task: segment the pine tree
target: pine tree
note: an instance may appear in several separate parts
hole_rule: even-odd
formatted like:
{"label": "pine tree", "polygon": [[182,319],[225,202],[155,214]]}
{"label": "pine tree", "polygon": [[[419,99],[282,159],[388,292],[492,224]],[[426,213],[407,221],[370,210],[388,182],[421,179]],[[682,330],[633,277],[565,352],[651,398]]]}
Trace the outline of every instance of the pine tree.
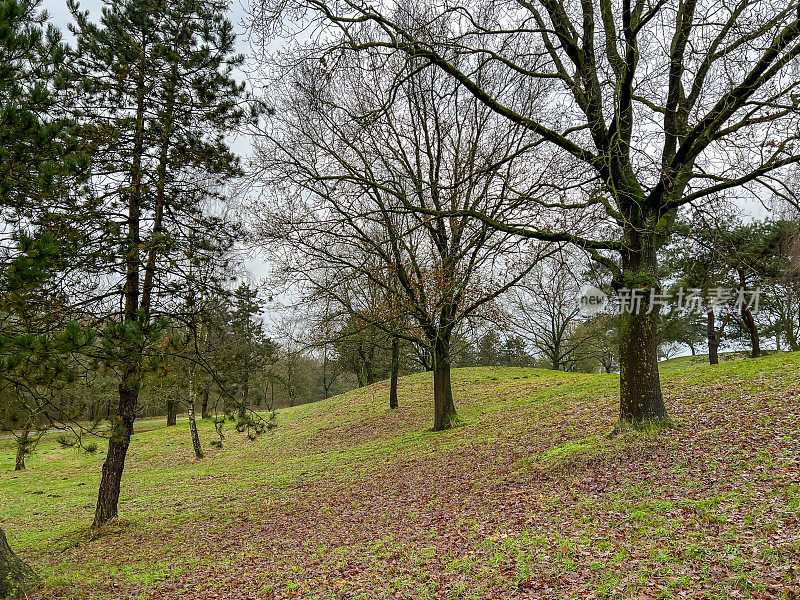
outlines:
{"label": "pine tree", "polygon": [[47,13],[38,10],[39,0],[4,0],[0,5],[0,209],[6,222],[18,224],[24,216],[31,219],[47,209],[49,201],[62,190],[67,178],[80,176],[87,166],[87,158],[79,152],[63,109],[70,96],[70,82],[66,48],[57,29],[47,23]]}
{"label": "pine tree", "polygon": [[[0,216],[13,232],[0,242],[0,359],[2,384],[13,382],[16,378],[52,376],[59,368],[59,363],[48,359],[62,349],[50,333],[55,329],[42,299],[65,246],[54,235],[58,230],[53,211],[68,184],[78,182],[88,163],[81,155],[70,128],[71,123],[63,118],[64,102],[68,99],[67,52],[56,29],[47,25],[47,15],[38,9],[40,2],[26,0],[1,0],[0,5]],[[34,572],[13,554],[0,528],[0,597],[15,596],[37,585],[38,579]],[[28,424],[39,405],[17,395],[13,409],[22,413]],[[29,451],[29,438],[25,434],[25,447]]]}
{"label": "pine tree", "polygon": [[[243,87],[231,74],[242,58],[234,54],[234,35],[222,1],[108,0],[98,24],[92,23],[74,0],[69,3],[75,22],[71,27],[77,38],[76,60],[82,81],[84,137],[95,148],[95,195],[103,204],[97,223],[115,252],[102,266],[108,276],[120,276],[123,308],[106,334],[109,358],[120,371],[119,404],[102,476],[93,526],[98,527],[117,515],[121,478],[132,433],[142,374],[149,367],[148,348],[156,344],[170,315],[182,309],[175,302],[192,283],[186,275],[186,264],[202,256],[212,261],[231,245],[235,232],[219,219],[208,216],[210,202],[221,199],[219,189],[228,178],[239,173],[238,161],[223,139],[243,119]],[[108,226],[109,214],[125,216]],[[195,248],[193,258],[181,253],[184,248]]]}

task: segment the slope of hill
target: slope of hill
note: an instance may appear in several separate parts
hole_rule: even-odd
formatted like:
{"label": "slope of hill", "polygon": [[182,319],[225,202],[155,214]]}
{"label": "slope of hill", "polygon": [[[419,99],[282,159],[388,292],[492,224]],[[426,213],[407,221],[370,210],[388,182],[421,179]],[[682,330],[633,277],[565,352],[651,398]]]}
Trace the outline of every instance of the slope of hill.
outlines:
{"label": "slope of hill", "polygon": [[11,441],[0,441],[0,522],[15,549],[41,572],[47,584],[28,598],[332,598],[796,598],[800,562],[800,355],[786,354],[755,360],[730,361],[711,368],[683,360],[664,368],[664,390],[678,429],[609,436],[616,413],[616,376],[567,374],[535,369],[481,368],[454,371],[454,391],[461,420],[458,429],[431,433],[431,376],[422,373],[401,380],[400,410],[388,409],[388,385],[383,383],[319,403],[280,411],[278,428],[252,443],[230,430],[222,450],[209,447],[214,427],[201,425],[208,458],[193,462],[186,424],[136,433],[124,482],[120,520],[91,537],[83,527],[90,522],[102,458],[46,442],[29,461],[29,471],[14,474]]}

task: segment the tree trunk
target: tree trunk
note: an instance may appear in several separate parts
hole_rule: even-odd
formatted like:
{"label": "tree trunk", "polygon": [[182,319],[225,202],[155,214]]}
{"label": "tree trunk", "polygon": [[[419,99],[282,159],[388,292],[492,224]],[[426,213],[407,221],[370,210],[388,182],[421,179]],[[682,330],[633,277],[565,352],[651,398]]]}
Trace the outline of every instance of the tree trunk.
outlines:
{"label": "tree trunk", "polygon": [[433,431],[442,431],[452,427],[456,411],[453,400],[451,382],[451,372],[450,342],[449,337],[440,333],[434,343],[434,354],[433,358],[434,366],[434,424]]}
{"label": "tree trunk", "polygon": [[550,346],[551,354],[551,363],[553,370],[558,371],[561,369],[561,361],[560,342],[555,339],[551,347]]}
{"label": "tree trunk", "polygon": [[784,329],[787,341],[791,351],[796,351],[800,350],[800,343],[798,343],[798,339],[794,329],[794,327],[790,318],[786,318],[784,322]]}
{"label": "tree trunk", "polygon": [[15,597],[23,594],[40,584],[40,580],[31,567],[19,559],[14,553],[9,546],[5,535],[2,529],[0,529],[0,597],[4,598],[9,597]]}
{"label": "tree trunk", "polygon": [[16,458],[15,471],[20,471],[26,469],[25,460],[25,451],[23,445],[18,441],[17,451],[16,454]]}
{"label": "tree trunk", "polygon": [[22,436],[17,441],[17,447],[16,458],[15,471],[20,471],[26,469],[25,460],[25,456],[28,452],[30,444],[29,434],[30,434],[29,429],[24,430]]}
{"label": "tree trunk", "polygon": [[[141,348],[135,343],[125,342],[122,348],[125,359],[122,376],[120,380],[118,411],[111,421],[111,434],[106,459],[103,465],[97,503],[92,528],[98,528],[117,516],[121,482],[127,453],[133,431],[141,377]],[[127,232],[124,244],[125,283],[123,288],[124,308],[124,324],[130,324],[139,320],[139,309],[143,310],[145,325],[149,318],[149,302],[140,304],[140,251],[142,243],[140,235],[144,145],[146,122],[145,104],[147,60],[141,48],[138,62],[136,96],[136,118],[131,153],[130,184],[124,192],[128,201]],[[149,289],[151,284],[146,278],[144,288]],[[150,271],[148,275],[152,278],[154,271]]]}
{"label": "tree trunk", "polygon": [[742,317],[746,328],[749,334],[751,343],[751,358],[757,358],[761,355],[760,345],[760,341],[756,324],[750,310],[746,307],[742,309]]}
{"label": "tree trunk", "polygon": [[195,418],[195,396],[193,370],[191,367],[189,373],[189,379],[188,392],[189,396],[187,409],[192,443],[196,459],[202,459],[204,456],[201,446]]}
{"label": "tree trunk", "polygon": [[122,477],[127,453],[132,435],[135,416],[135,409],[138,399],[138,378],[135,370],[129,370],[124,375],[119,387],[119,408],[113,423],[113,429],[106,459],[103,466],[96,510],[92,527],[98,528],[118,515],[118,504]]}
{"label": "tree trunk", "polygon": [[201,419],[209,419],[210,415],[208,412],[209,398],[210,392],[207,387],[203,392],[201,407]]}
{"label": "tree trunk", "polygon": [[167,426],[175,426],[177,422],[177,417],[176,402],[173,398],[168,399],[166,404],[167,410]]}
{"label": "tree trunk", "polygon": [[398,392],[399,362],[399,341],[393,337],[391,349],[392,353],[391,358],[391,369],[390,392],[390,408],[395,409],[399,407]]}
{"label": "tree trunk", "polygon": [[620,311],[620,423],[640,427],[652,424],[661,425],[671,423],[663,400],[658,367],[658,319],[660,306],[656,304],[651,312],[650,295],[659,293],[655,236],[647,231],[637,230],[628,232],[630,242],[623,252],[623,281],[628,289],[645,288],[640,293],[643,302],[637,307],[632,301]]}
{"label": "tree trunk", "polygon": [[756,358],[760,356],[760,342],[757,327],[753,317],[752,313],[744,300],[743,294],[746,288],[744,271],[739,269],[740,291],[742,294],[741,307],[740,307],[742,319],[750,337],[751,343],[751,357]]}
{"label": "tree trunk", "polygon": [[707,311],[707,334],[709,354],[709,364],[714,365],[718,364],[719,361],[718,356],[718,349],[720,341],[716,331],[715,320],[713,309],[709,308]]}
{"label": "tree trunk", "polygon": [[371,360],[370,360],[365,363],[366,377],[366,381],[367,385],[371,385],[375,382],[373,364]]}

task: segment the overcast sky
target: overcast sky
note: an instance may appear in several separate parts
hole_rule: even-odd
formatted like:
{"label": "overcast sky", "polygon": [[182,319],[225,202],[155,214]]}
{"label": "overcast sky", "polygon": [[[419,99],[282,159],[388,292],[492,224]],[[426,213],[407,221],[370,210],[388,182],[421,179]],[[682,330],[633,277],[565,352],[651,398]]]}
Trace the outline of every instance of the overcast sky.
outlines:
{"label": "overcast sky", "polygon": [[[246,25],[247,14],[245,8],[247,0],[231,0],[229,18],[233,24],[237,35],[237,50],[246,56],[251,56]],[[50,14],[51,22],[64,31],[65,39],[71,43],[72,37],[67,31],[67,25],[71,19],[65,0],[44,0],[42,7]],[[740,214],[745,218],[763,218],[767,215],[767,211],[757,203],[752,202],[739,203]],[[267,274],[267,269],[262,259],[256,257],[246,261],[246,265],[252,276],[253,281],[257,282]],[[81,0],[80,4],[81,10],[88,10],[93,18],[99,18],[100,11],[103,4],[102,0]],[[249,141],[246,137],[230,140],[231,145],[236,152],[246,159],[251,149]],[[267,296],[271,293],[265,290]]]}
{"label": "overcast sky", "polygon": [[[246,14],[243,3],[239,0],[232,0],[229,14],[229,18],[233,23],[239,36],[239,51],[243,53],[247,52],[247,45],[244,25],[244,21]],[[66,25],[71,19],[65,0],[44,0],[42,6],[50,14],[52,22],[66,31]],[[80,0],[80,6],[82,10],[89,10],[90,13],[99,15],[102,4],[102,0]]]}

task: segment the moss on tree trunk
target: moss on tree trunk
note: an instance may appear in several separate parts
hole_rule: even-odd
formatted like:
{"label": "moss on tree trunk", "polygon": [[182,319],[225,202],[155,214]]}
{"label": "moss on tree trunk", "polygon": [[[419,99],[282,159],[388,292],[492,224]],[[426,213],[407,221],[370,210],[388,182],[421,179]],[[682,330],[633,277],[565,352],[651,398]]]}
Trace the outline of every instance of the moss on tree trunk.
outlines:
{"label": "moss on tree trunk", "polygon": [[453,399],[451,383],[451,372],[450,341],[448,335],[440,334],[435,341],[434,346],[434,424],[433,431],[441,431],[451,428],[456,417],[456,411]]}
{"label": "moss on tree trunk", "polygon": [[131,441],[135,417],[135,410],[138,398],[138,372],[131,368],[123,377],[119,390],[119,408],[105,461],[102,468],[102,473],[95,515],[92,527],[99,528],[107,522],[117,516],[121,484],[127,452]]}
{"label": "moss on tree trunk", "polygon": [[[660,293],[657,274],[657,247],[655,234],[645,227],[627,231],[628,243],[623,255],[623,284],[632,298],[622,308],[620,316],[620,425],[638,428],[654,425],[672,425],[664,403],[660,382],[658,363],[658,324],[660,307],[654,295]],[[640,294],[641,303],[633,301],[635,294]]]}
{"label": "moss on tree trunk", "polygon": [[15,597],[25,593],[35,587],[40,583],[40,579],[29,565],[20,560],[14,553],[9,546],[4,533],[0,528],[0,597]]}

